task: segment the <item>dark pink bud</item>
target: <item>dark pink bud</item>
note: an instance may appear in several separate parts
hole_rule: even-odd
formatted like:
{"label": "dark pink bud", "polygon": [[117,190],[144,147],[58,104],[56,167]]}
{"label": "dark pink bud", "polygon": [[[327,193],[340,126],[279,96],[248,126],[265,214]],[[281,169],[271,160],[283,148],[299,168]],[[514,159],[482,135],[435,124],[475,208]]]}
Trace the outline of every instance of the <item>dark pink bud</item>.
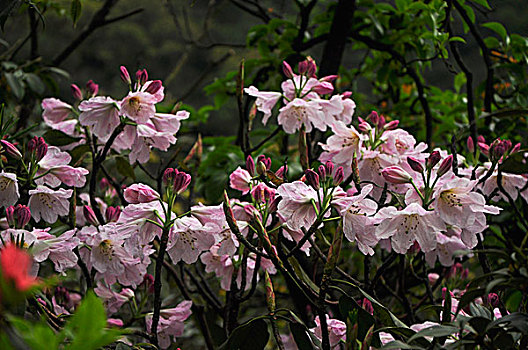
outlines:
{"label": "dark pink bud", "polygon": [[307,184],[311,186],[315,189],[318,190],[320,187],[319,179],[319,175],[314,171],[310,169],[307,169],[305,172],[305,176]]}
{"label": "dark pink bud", "polygon": [[412,179],[412,178],[406,171],[401,168],[397,166],[391,166],[382,170],[382,175],[385,179],[387,182],[395,184],[401,184],[410,183]]}
{"label": "dark pink bud", "polygon": [[270,170],[271,166],[271,158],[267,157],[263,156],[265,155],[260,155],[257,159],[257,160],[265,164],[266,170]]}
{"label": "dark pink bud", "polygon": [[358,130],[362,132],[363,133],[369,133],[372,129],[371,125],[369,123],[365,122],[360,122],[358,126]]}
{"label": "dark pink bud", "polygon": [[410,167],[415,171],[421,173],[424,171],[424,168],[419,160],[413,157],[407,157],[407,161]]}
{"label": "dark pink bud", "polygon": [[367,119],[368,119],[375,125],[377,125],[379,121],[379,116],[377,112],[376,111],[372,111],[368,117]]}
{"label": "dark pink bud", "polygon": [[27,206],[19,204],[17,204],[17,205],[14,209],[14,214],[16,221],[16,228],[20,229],[25,227],[29,222],[31,218],[31,214],[30,210]]}
{"label": "dark pink bud", "polygon": [[121,212],[121,208],[118,206],[114,207],[110,206],[106,209],[105,213],[105,217],[107,222],[115,222],[119,219]]}
{"label": "dark pink bud", "polygon": [[38,145],[39,141],[39,137],[36,136],[29,140],[27,146],[29,152],[33,153],[36,149]]}
{"label": "dark pink bud", "polygon": [[427,167],[428,169],[432,169],[441,159],[441,156],[439,152],[437,151],[433,151],[430,155],[427,160]]}
{"label": "dark pink bud", "polygon": [[489,156],[490,146],[482,142],[478,142],[477,144],[480,150],[485,156]]}
{"label": "dark pink bud", "polygon": [[467,146],[468,150],[472,155],[475,151],[475,148],[473,139],[470,135],[467,140]]}
{"label": "dark pink bud", "polygon": [[276,176],[282,179],[285,179],[287,174],[288,169],[287,165],[284,165],[280,167],[275,173]]}
{"label": "dark pink bud", "polygon": [[306,60],[308,63],[307,67],[306,74],[308,77],[315,77],[315,72],[317,71],[317,67],[315,61],[309,55]]}
{"label": "dark pink bud", "polygon": [[320,165],[318,168],[318,172],[319,176],[321,179],[325,179],[327,175],[326,173],[326,169],[324,165]]}
{"label": "dark pink bud", "polygon": [[487,297],[487,301],[490,306],[494,308],[498,307],[499,303],[499,296],[495,293],[489,293]]}
{"label": "dark pink bud", "polygon": [[440,165],[437,172],[437,176],[440,177],[444,175],[452,168],[453,161],[453,157],[454,156],[450,155],[444,159]]}
{"label": "dark pink bud", "polygon": [[143,282],[144,283],[147,290],[150,294],[154,293],[154,279],[153,275],[149,274],[145,274]]}
{"label": "dark pink bud", "polygon": [[103,177],[100,181],[99,185],[102,190],[104,190],[110,186],[110,184],[109,180],[105,177]]}
{"label": "dark pink bud", "polygon": [[325,95],[330,94],[334,91],[334,89],[333,85],[329,82],[320,82],[320,83],[312,88],[313,91],[321,95]]}
{"label": "dark pink bud", "polygon": [[36,149],[36,158],[37,162],[41,160],[47,153],[48,149],[48,146],[42,137],[40,137],[38,141],[39,142]]}
{"label": "dark pink bud", "polygon": [[290,65],[285,61],[283,61],[282,64],[282,68],[284,75],[288,78],[293,78],[294,74],[294,73]]}
{"label": "dark pink bud", "polygon": [[266,201],[265,200],[264,191],[266,186],[262,183],[259,183],[257,186],[253,187],[252,191],[251,189],[251,194],[254,199],[257,203],[261,203]]}
{"label": "dark pink bud", "polygon": [[86,85],[89,95],[92,97],[97,95],[99,89],[99,85],[93,82],[93,80],[89,80]]}
{"label": "dark pink bud", "polygon": [[168,185],[172,185],[174,181],[174,177],[175,175],[178,171],[175,169],[171,168],[167,168],[164,172],[163,177],[163,181],[166,186]]}
{"label": "dark pink bud", "polygon": [[0,142],[2,145],[2,147],[6,153],[15,159],[19,160],[23,157],[19,150],[18,150],[16,146],[9,142],[5,140],[1,140]]}
{"label": "dark pink bud", "polygon": [[485,138],[481,135],[480,134],[477,138],[477,143],[486,143]]}
{"label": "dark pink bud", "polygon": [[99,223],[95,214],[93,210],[90,206],[86,205],[83,208],[83,213],[85,218],[88,223],[92,225],[97,226],[99,225]]}
{"label": "dark pink bud", "polygon": [[79,101],[83,99],[83,95],[82,92],[79,87],[75,84],[71,84],[71,91],[74,98]]}
{"label": "dark pink bud", "polygon": [[379,129],[384,128],[386,121],[384,116],[380,114],[379,119],[377,125]]}
{"label": "dark pink bud", "polygon": [[517,143],[512,149],[510,153],[511,154],[513,154],[519,152],[519,151],[521,147],[521,143]]}
{"label": "dark pink bud", "polygon": [[330,160],[326,162],[325,165],[326,174],[329,176],[331,176],[333,174],[334,170],[334,164]]}
{"label": "dark pink bud", "polygon": [[362,302],[362,305],[363,309],[370,313],[372,316],[374,312],[374,309],[371,302],[366,298],[364,298]]}
{"label": "dark pink bud", "polygon": [[178,172],[174,177],[174,182],[173,189],[176,193],[180,194],[186,190],[191,181],[191,175],[188,174],[184,172]]}
{"label": "dark pink bud", "polygon": [[343,99],[350,98],[352,96],[352,92],[348,91],[344,92],[341,95]]}
{"label": "dark pink bud", "polygon": [[131,85],[132,84],[130,75],[126,67],[124,66],[120,66],[120,76],[122,81],[129,85]]}
{"label": "dark pink bud", "polygon": [[[319,80],[319,81],[324,82],[329,82],[331,83],[335,81],[338,77],[338,75],[329,75],[324,77],[320,79]],[[350,92],[349,92],[350,94],[352,93]]]}
{"label": "dark pink bud", "polygon": [[251,155],[247,155],[249,156],[246,159],[246,169],[250,174],[252,176],[256,175],[255,174],[255,163]]}
{"label": "dark pink bud", "polygon": [[385,123],[384,129],[387,130],[393,130],[397,128],[399,124],[399,120],[393,120],[386,124]]}
{"label": "dark pink bud", "polygon": [[299,74],[303,74],[307,71],[308,67],[308,62],[306,60],[298,63],[298,70]]}
{"label": "dark pink bud", "polygon": [[155,94],[156,93],[160,90],[162,86],[162,82],[159,80],[155,80],[151,82],[150,82],[145,91],[151,94]]}
{"label": "dark pink bud", "polygon": [[148,79],[148,74],[145,68],[142,70],[138,70],[136,73],[136,79],[139,85],[144,85]]}
{"label": "dark pink bud", "polygon": [[15,228],[16,226],[16,221],[14,213],[15,211],[14,206],[8,206],[6,209],[6,217],[8,224],[10,228]]}
{"label": "dark pink bud", "polygon": [[333,184],[336,186],[340,185],[343,182],[344,178],[344,170],[342,166],[341,166],[337,168],[333,177]]}

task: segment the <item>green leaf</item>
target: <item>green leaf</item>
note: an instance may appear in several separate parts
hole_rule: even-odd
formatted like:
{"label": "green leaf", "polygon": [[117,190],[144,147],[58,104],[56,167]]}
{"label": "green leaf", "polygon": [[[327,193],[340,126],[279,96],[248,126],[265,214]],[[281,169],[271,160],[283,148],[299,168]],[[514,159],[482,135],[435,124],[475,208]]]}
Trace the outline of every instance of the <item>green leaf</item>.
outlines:
{"label": "green leaf", "polygon": [[43,137],[48,144],[55,146],[65,146],[75,142],[79,142],[80,138],[70,136],[58,130],[49,130],[44,133]]}
{"label": "green leaf", "polygon": [[442,337],[457,333],[460,331],[459,327],[443,325],[436,325],[431,327],[423,329],[408,339],[409,343],[416,339],[420,338],[433,336],[434,337]]}
{"label": "green leaf", "polygon": [[463,72],[456,74],[454,81],[454,87],[456,92],[459,93],[462,86],[462,85],[466,84],[467,80],[465,75]]}
{"label": "green leaf", "polygon": [[299,323],[293,322],[292,322],[288,324],[292,335],[299,350],[313,350],[314,348],[309,336],[307,335],[305,326]]}
{"label": "green leaf", "polygon": [[231,334],[227,342],[222,345],[219,349],[240,350],[259,350],[264,349],[269,339],[269,335],[267,323],[261,318],[257,319],[254,319],[236,328]]}
{"label": "green leaf", "polygon": [[492,30],[498,34],[499,34],[503,41],[506,40],[507,34],[507,32],[505,28],[501,23],[495,22],[490,22],[482,24],[482,26]]}
{"label": "green leaf", "polygon": [[511,329],[513,329],[522,333],[525,335],[528,335],[528,314],[516,312],[505,316],[492,322],[488,324],[488,330],[496,326],[505,326]]}
{"label": "green leaf", "polygon": [[125,157],[118,156],[117,158],[116,156],[116,169],[118,173],[126,177],[128,177],[134,180],[136,179],[134,170],[127,159],[123,158]]}
{"label": "green leaf", "polygon": [[40,77],[33,73],[28,73],[24,75],[24,79],[31,90],[40,95],[44,94],[45,90],[45,86]]}
{"label": "green leaf", "polygon": [[88,152],[90,152],[90,148],[87,144],[83,144],[76,147],[72,150],[69,152],[72,158],[71,164],[75,164]]}
{"label": "green leaf", "polygon": [[491,9],[490,5],[489,5],[487,0],[471,0],[475,3],[484,7],[489,10],[491,10]]}
{"label": "green leaf", "polygon": [[5,23],[6,22],[8,17],[12,15],[18,8],[23,1],[21,0],[9,0],[5,1],[2,1],[2,8],[0,11],[0,26],[3,32]]}
{"label": "green leaf", "polygon": [[454,36],[449,38],[449,41],[457,42],[461,42],[465,44],[466,42],[467,41],[463,38],[458,36]]}
{"label": "green leaf", "polygon": [[82,5],[81,0],[72,0],[70,11],[71,16],[73,21],[74,27],[76,26],[77,22],[80,17],[82,8]]}
{"label": "green leaf", "polygon": [[357,340],[363,341],[370,327],[375,324],[375,320],[373,316],[364,309],[357,304],[355,300],[345,295],[343,295],[339,300],[339,309],[342,316],[348,317],[353,310],[357,310],[357,323],[358,327]]}
{"label": "green leaf", "polygon": [[520,151],[510,156],[499,166],[501,171],[508,173],[516,174],[520,175],[528,172],[528,163],[526,163],[523,155],[525,151]]}
{"label": "green leaf", "polygon": [[12,73],[5,73],[4,75],[8,84],[12,91],[14,96],[19,100],[22,99],[25,93],[23,84],[21,82],[18,77],[17,77]]}

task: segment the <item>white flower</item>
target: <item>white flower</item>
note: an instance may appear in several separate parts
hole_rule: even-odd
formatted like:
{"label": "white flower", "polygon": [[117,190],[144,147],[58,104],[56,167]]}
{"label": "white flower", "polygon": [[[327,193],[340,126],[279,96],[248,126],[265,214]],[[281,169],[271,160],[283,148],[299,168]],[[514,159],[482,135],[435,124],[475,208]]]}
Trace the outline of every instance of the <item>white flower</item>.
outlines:
{"label": "white flower", "polygon": [[19,198],[18,185],[16,174],[12,173],[5,173],[3,170],[0,174],[0,206],[7,207],[15,204]]}

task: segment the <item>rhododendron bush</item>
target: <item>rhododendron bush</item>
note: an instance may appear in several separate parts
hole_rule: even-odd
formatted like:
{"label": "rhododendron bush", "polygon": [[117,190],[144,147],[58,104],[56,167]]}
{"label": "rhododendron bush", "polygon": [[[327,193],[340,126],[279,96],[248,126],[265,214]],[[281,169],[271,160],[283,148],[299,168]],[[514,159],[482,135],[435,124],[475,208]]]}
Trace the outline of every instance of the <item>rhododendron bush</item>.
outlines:
{"label": "rhododendron bush", "polygon": [[[237,99],[253,102],[252,117],[278,129],[256,147],[249,147],[250,127],[244,130],[246,140],[234,154],[234,167],[225,169],[226,183],[202,179],[204,171],[199,162],[215,151],[200,138],[183,153],[175,152],[180,131],[190,113],[176,105],[170,113],[157,112],[166,92],[161,80],[150,80],[144,68],[131,77],[125,66],[120,71],[124,94],[116,97],[99,95],[99,86],[92,82],[84,91],[72,84],[73,102],[68,103],[52,97],[42,100],[42,120],[48,130],[42,136],[11,132],[12,116],[2,111],[1,139],[0,205],[3,209],[0,256],[0,317],[3,347],[37,347],[47,344],[52,348],[177,348],[266,349],[467,348],[522,348],[528,345],[526,298],[528,279],[526,274],[528,177],[523,171],[527,157],[522,144],[507,140],[468,136],[448,148],[430,147],[406,130],[406,123],[375,111],[359,116],[352,92],[336,92],[336,76],[319,76],[316,62],[309,57],[294,68],[283,61],[284,79],[276,92],[244,85],[242,64],[237,83]],[[203,185],[219,187],[224,197],[213,202],[197,195]],[[273,150],[273,136],[296,139],[283,155]],[[524,230],[520,241],[507,237],[510,230]],[[152,173],[152,158],[162,156],[157,173]]]}

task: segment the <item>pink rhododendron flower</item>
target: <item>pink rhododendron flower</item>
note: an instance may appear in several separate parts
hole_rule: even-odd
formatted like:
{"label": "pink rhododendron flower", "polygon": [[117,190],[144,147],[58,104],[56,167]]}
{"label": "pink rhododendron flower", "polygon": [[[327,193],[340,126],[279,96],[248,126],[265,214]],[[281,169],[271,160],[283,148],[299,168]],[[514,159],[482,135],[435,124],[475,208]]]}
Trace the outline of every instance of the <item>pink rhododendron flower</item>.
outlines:
{"label": "pink rhododendron flower", "polygon": [[294,181],[296,182],[282,184],[277,190],[276,194],[282,198],[278,205],[278,212],[284,219],[287,227],[293,230],[299,230],[302,228],[308,229],[315,221],[317,216],[313,206],[312,201],[317,202],[317,192],[311,187],[300,181]]}
{"label": "pink rhododendron flower", "polygon": [[123,305],[131,299],[134,298],[134,291],[129,288],[124,288],[119,292],[114,292],[111,288],[107,286],[100,282],[94,290],[94,291],[97,296],[102,299],[106,310],[109,316],[115,313],[121,308],[122,304]]}
{"label": "pink rhododendron flower", "polygon": [[321,159],[329,160],[343,167],[346,176],[350,174],[350,170],[354,153],[359,157],[362,138],[362,136],[353,126],[347,127],[342,121],[334,122],[331,127],[334,134],[329,137],[326,141],[326,144],[321,144],[322,149],[326,152],[321,155]]}
{"label": "pink rhododendron flower", "polygon": [[[161,81],[157,80],[151,81],[153,80],[149,81],[148,81],[142,86],[140,91],[150,93],[155,99],[155,103],[157,103],[161,102],[164,98],[164,88],[162,84],[161,86]],[[153,89],[154,85],[158,86],[154,88]]]}
{"label": "pink rhododendron flower", "polygon": [[423,143],[416,145],[416,139],[410,134],[406,131],[402,129],[396,129],[394,130],[390,130],[383,133],[382,139],[384,142],[382,146],[383,151],[388,154],[395,155],[410,155],[423,152],[427,147],[427,145]]}
{"label": "pink rhododendron flower", "polygon": [[289,79],[281,83],[281,88],[283,91],[284,96],[291,100],[295,98],[295,89],[299,90],[302,85],[303,89],[300,92],[300,96],[303,96],[303,99],[307,100],[320,98],[316,92],[312,91],[313,88],[320,85],[320,83],[317,79],[300,75],[294,75],[293,79]]}
{"label": "pink rhododendron flower", "polygon": [[210,223],[203,225],[196,218],[190,217],[183,217],[183,218],[176,220],[171,230],[169,237],[167,252],[175,264],[181,260],[188,264],[195,263],[201,253],[210,249],[215,243],[215,237],[211,234],[210,225],[215,225]]}
{"label": "pink rhododendron flower", "polygon": [[322,111],[320,105],[315,101],[306,101],[296,97],[295,99],[279,110],[278,120],[278,124],[282,126],[285,132],[289,134],[293,134],[303,126],[304,124],[306,132],[311,132],[313,127],[314,127],[322,131],[326,130],[328,123],[325,115]]}
{"label": "pink rhododendron flower", "polygon": [[250,173],[246,170],[239,167],[229,175],[230,183],[231,188],[241,191],[243,195],[247,194],[250,190],[250,184],[252,180]]}
{"label": "pink rhododendron flower", "polygon": [[76,230],[70,230],[65,232],[59,236],[55,236],[48,233],[49,228],[45,229],[36,229],[32,232],[37,236],[31,251],[36,262],[42,262],[48,259],[54,263],[55,270],[60,273],[63,273],[66,269],[76,267],[78,259],[73,250],[79,245],[80,241],[75,235]]}
{"label": "pink rhododendron flower", "polygon": [[[162,309],[160,312],[160,316],[159,323],[157,327],[157,331],[159,346],[163,349],[167,348],[172,344],[171,337],[179,337],[183,334],[184,328],[184,322],[191,314],[192,301],[186,300],[178,304],[175,308],[167,309]],[[150,332],[152,325],[152,320],[153,314],[151,313],[146,315],[145,322],[147,331]]]}
{"label": "pink rhododendron flower", "polygon": [[13,205],[17,202],[19,197],[20,197],[18,189],[18,182],[16,174],[12,173],[7,173],[2,170],[0,173],[0,205],[6,208]]}
{"label": "pink rhododendron flower", "polygon": [[34,181],[39,185],[48,185],[52,187],[57,187],[62,183],[63,183],[69,186],[82,187],[86,184],[86,177],[89,173],[88,169],[80,168],[76,168],[66,165],[71,161],[71,157],[67,152],[63,152],[57,147],[53,146],[49,146],[46,155],[38,162],[39,168],[37,175],[42,177],[40,177]]}
{"label": "pink rhododendron flower", "polygon": [[121,113],[136,122],[141,124],[147,122],[155,114],[156,110],[154,105],[157,103],[157,98],[149,93],[145,92],[131,92],[120,102]]}
{"label": "pink rhododendron flower", "polygon": [[263,92],[259,91],[255,86],[251,86],[243,90],[249,95],[257,98],[255,103],[258,110],[265,114],[264,115],[262,122],[265,125],[270,117],[271,116],[273,107],[276,105],[281,96],[280,92]]}
{"label": "pink rhododendron flower", "polygon": [[[328,328],[329,340],[331,349],[338,349],[340,342],[346,342],[346,324],[339,320],[330,318],[326,315],[327,324]],[[321,323],[318,315],[315,319],[316,327],[311,330],[318,339],[322,341],[322,336]]]}
{"label": "pink rhododendron flower", "polygon": [[159,201],[148,202],[149,203],[132,204],[125,207],[122,211],[119,218],[116,223],[115,227],[116,231],[122,236],[129,237],[126,242],[137,247],[142,247],[147,245],[154,240],[156,236],[161,237],[162,229],[148,220],[162,224],[158,216],[158,215],[164,218],[164,209]]}
{"label": "pink rhododendron flower", "polygon": [[138,183],[140,184],[134,184],[126,188],[123,194],[125,199],[131,204],[146,203],[154,201],[160,198],[160,195],[153,189],[149,186],[144,184]]}
{"label": "pink rhododendron flower", "polygon": [[39,222],[41,218],[48,223],[53,223],[57,220],[58,216],[64,216],[68,214],[70,205],[69,200],[74,190],[67,190],[63,189],[53,190],[45,186],[38,185],[36,189],[28,191],[30,197],[28,206],[35,221]]}
{"label": "pink rhododendron flower", "polygon": [[436,247],[434,250],[425,253],[425,258],[427,262],[430,266],[434,267],[437,257],[441,264],[447,267],[453,265],[454,261],[453,254],[456,251],[461,250],[465,250],[466,247],[459,237],[455,235],[451,236],[448,236],[441,233],[436,233]]}
{"label": "pink rhododendron flower", "polygon": [[98,137],[101,141],[106,142],[112,133],[120,123],[120,117],[119,119],[120,109],[118,102],[109,97],[97,96],[89,99],[80,103],[79,108],[81,112],[79,116],[79,121],[81,125],[92,127],[92,133]]}
{"label": "pink rhododendron flower", "polygon": [[72,106],[58,99],[54,98],[47,98],[42,100],[43,118],[47,125],[52,126],[65,120],[70,114],[72,110]]}

